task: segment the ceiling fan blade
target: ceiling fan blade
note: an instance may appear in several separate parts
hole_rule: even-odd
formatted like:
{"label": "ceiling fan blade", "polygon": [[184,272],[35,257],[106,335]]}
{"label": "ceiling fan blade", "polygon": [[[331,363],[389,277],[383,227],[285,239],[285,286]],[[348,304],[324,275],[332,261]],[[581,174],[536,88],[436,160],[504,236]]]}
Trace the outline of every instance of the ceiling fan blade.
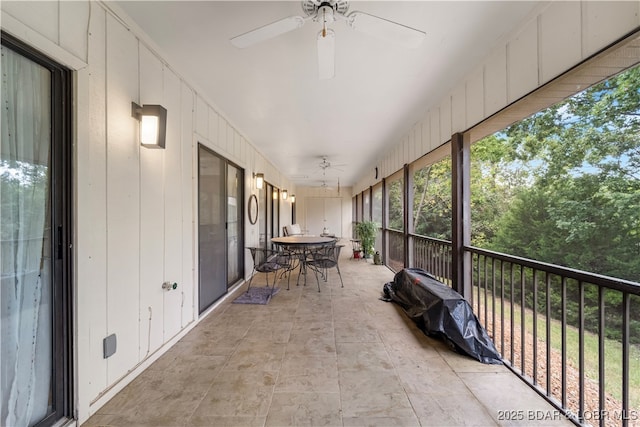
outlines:
{"label": "ceiling fan blade", "polygon": [[415,48],[419,46],[426,36],[426,33],[420,30],[360,11],[354,11],[348,15],[348,25],[354,29],[373,36],[398,43],[409,48]]}
{"label": "ceiling fan blade", "polygon": [[300,16],[290,16],[250,31],[230,39],[231,43],[238,48],[245,48],[255,44],[278,36],[302,27],[306,21],[306,19]]}
{"label": "ceiling fan blade", "polygon": [[319,79],[330,79],[334,77],[335,73],[335,69],[334,65],[335,61],[335,35],[334,31],[330,29],[322,30],[318,35],[317,40],[318,65],[319,75]]}

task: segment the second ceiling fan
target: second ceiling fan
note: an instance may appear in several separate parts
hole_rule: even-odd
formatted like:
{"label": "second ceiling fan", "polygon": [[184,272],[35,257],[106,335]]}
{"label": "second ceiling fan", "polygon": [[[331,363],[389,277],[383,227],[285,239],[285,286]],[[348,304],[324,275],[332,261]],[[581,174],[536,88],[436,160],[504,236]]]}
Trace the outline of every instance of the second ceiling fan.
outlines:
{"label": "second ceiling fan", "polygon": [[255,44],[278,36],[302,27],[309,20],[321,23],[322,27],[317,36],[318,71],[320,79],[329,79],[335,76],[335,32],[327,26],[339,19],[344,21],[351,28],[364,33],[396,42],[408,48],[417,47],[423,40],[426,34],[422,31],[376,16],[364,12],[356,11],[347,14],[349,5],[347,0],[302,0],[302,8],[306,16],[290,16],[255,29],[235,37],[230,40],[233,45],[239,48],[245,48]]}

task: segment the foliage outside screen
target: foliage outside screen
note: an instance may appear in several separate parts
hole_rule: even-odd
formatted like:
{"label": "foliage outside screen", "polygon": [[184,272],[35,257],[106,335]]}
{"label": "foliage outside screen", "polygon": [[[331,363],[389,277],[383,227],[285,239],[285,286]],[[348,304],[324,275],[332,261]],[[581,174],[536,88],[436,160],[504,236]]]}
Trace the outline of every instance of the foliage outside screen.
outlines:
{"label": "foliage outside screen", "polygon": [[[474,144],[471,150],[471,234],[473,246],[640,283],[640,69],[636,66]],[[451,241],[451,159],[447,158],[414,172],[412,217],[415,234]],[[609,312],[619,312],[621,295],[617,292],[607,292],[606,305]],[[597,305],[597,291],[586,290],[587,312]],[[390,193],[390,206],[397,206],[401,200],[394,187]],[[612,328],[607,335],[619,339],[619,330]],[[640,329],[639,322],[632,320],[632,329]],[[399,227],[390,217],[390,228]]]}
{"label": "foliage outside screen", "polygon": [[497,251],[632,281],[640,282],[640,68],[633,68],[509,127],[504,131],[483,139],[472,147],[471,193],[472,197],[472,244]]}
{"label": "foliage outside screen", "polygon": [[[640,68],[633,68],[511,126],[474,144],[471,150],[471,223],[472,245],[514,255],[632,281],[640,282]],[[412,217],[414,234],[451,240],[451,159],[447,158],[414,172]],[[392,184],[389,189],[390,205],[390,228],[401,230],[401,187]]]}
{"label": "foliage outside screen", "polygon": [[[485,138],[472,146],[471,192],[472,244],[479,247],[598,274],[640,282],[640,68],[633,68],[511,126],[504,131]],[[604,295],[607,314],[606,337],[619,340],[622,334],[622,293],[608,290]],[[585,288],[584,305],[586,330],[597,332],[598,287]],[[578,308],[577,288],[568,287],[568,323],[577,322]],[[640,325],[637,319],[638,308],[632,304],[630,323],[632,342],[637,341]],[[560,292],[550,292],[552,307],[559,307]],[[538,307],[544,310],[546,295],[540,291]],[[531,306],[532,295],[526,295],[527,306]],[[560,313],[552,309],[553,316],[559,319]]]}

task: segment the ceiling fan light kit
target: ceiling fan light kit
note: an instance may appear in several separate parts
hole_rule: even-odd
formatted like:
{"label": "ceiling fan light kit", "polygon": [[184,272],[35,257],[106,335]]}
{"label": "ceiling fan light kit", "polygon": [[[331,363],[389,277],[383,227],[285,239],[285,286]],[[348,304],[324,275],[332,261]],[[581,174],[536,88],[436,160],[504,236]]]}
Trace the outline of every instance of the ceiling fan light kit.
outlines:
{"label": "ceiling fan light kit", "polygon": [[339,18],[347,22],[348,27],[363,33],[394,42],[406,47],[414,48],[420,45],[426,35],[423,31],[363,12],[355,11],[347,14],[349,5],[347,0],[302,0],[302,8],[307,17],[291,16],[260,27],[235,37],[230,40],[233,45],[239,48],[245,48],[260,42],[268,40],[302,27],[309,19],[322,24],[322,28],[317,37],[318,68],[320,79],[329,79],[335,76],[335,32],[326,25],[333,23]]}
{"label": "ceiling fan light kit", "polygon": [[318,66],[319,79],[330,79],[334,77],[335,73],[335,34],[333,30],[330,29],[326,30],[324,29],[318,33],[317,42]]}

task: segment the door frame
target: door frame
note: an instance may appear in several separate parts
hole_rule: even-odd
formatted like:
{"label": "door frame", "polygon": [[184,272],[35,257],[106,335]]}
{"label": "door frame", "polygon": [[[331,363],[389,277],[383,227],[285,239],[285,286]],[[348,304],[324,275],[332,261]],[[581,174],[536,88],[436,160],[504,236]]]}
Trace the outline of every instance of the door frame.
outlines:
{"label": "door frame", "polygon": [[[229,289],[235,284],[244,280],[245,259],[244,255],[245,205],[244,201],[245,195],[245,190],[244,181],[245,171],[242,167],[231,161],[202,142],[198,142],[196,152],[196,174],[197,179],[196,186],[196,210],[197,214],[196,227],[196,244],[197,250],[196,259],[200,260],[200,239],[199,234],[200,218],[199,214],[200,210],[200,203],[199,199],[200,195],[200,155],[201,149],[221,160],[224,169],[221,172],[221,176],[224,181],[223,187],[224,191],[223,201],[224,207],[224,230],[225,238],[224,263],[225,267],[224,278],[226,290],[222,295],[202,309],[200,309],[200,290],[201,286],[200,265],[198,265],[198,310],[199,316],[208,311],[214,303],[227,294]],[[228,228],[228,175],[229,165],[240,171],[242,179],[238,180],[238,254],[238,277],[232,282],[230,282],[229,273],[229,255],[227,247],[229,235]]]}
{"label": "door frame", "polygon": [[72,418],[73,410],[74,377],[73,340],[73,300],[74,216],[73,206],[74,202],[73,165],[73,75],[72,71],[30,46],[3,31],[1,35],[1,45],[49,70],[51,74],[51,174],[50,178],[51,216],[52,292],[52,369],[53,411],[34,426],[39,427],[51,426],[63,418]]}

